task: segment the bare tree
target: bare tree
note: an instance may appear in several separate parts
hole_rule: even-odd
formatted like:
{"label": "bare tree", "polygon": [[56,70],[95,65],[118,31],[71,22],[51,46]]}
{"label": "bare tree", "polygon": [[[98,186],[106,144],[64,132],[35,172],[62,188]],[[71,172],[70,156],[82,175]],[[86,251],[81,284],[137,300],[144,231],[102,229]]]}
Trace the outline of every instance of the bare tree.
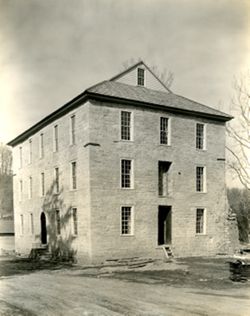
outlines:
{"label": "bare tree", "polygon": [[12,166],[12,151],[9,149],[10,148],[2,143],[0,143],[0,174],[10,175],[11,174]]}
{"label": "bare tree", "polygon": [[236,174],[241,183],[246,189],[250,190],[250,69],[247,74],[238,79],[234,79],[234,86],[235,94],[232,99],[231,104],[233,108],[235,116],[235,120],[228,124],[227,130],[227,134],[229,137],[229,144],[227,145],[227,149],[229,153],[228,165]]}
{"label": "bare tree", "polygon": [[[159,70],[159,68],[155,65],[151,66],[150,67],[150,68],[154,74],[158,77],[167,88],[170,88],[174,80],[174,76],[173,72],[169,71],[168,71],[164,68],[163,70]],[[141,61],[141,58],[136,58],[138,59],[132,58],[128,60],[127,59],[124,63],[123,61],[123,66],[125,70],[129,68],[131,66]]]}

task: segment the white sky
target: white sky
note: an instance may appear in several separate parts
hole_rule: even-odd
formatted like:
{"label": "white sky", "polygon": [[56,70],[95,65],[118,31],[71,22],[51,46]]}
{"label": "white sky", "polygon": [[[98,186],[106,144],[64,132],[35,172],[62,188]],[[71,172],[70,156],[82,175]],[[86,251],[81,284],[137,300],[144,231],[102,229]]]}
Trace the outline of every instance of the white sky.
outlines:
{"label": "white sky", "polygon": [[250,66],[250,31],[249,27],[250,15],[250,1],[244,0],[99,0],[10,0],[12,1],[0,0],[0,142],[7,142],[93,84],[111,77],[123,69],[122,64],[129,59],[141,57],[148,65],[155,65],[160,69],[171,70],[175,75],[172,91],[213,107],[230,113],[229,101],[233,93],[232,86],[233,77],[245,72]]}

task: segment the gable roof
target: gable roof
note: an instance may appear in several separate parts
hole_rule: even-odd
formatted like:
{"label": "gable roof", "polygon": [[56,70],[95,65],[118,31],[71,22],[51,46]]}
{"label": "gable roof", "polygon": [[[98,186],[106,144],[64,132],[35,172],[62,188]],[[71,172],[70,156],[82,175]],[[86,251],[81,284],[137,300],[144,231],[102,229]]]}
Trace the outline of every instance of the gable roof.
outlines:
{"label": "gable roof", "polygon": [[104,81],[89,88],[55,111],[50,114],[34,125],[9,142],[8,143],[9,146],[15,146],[17,145],[52,122],[91,99],[94,100],[98,100],[132,105],[140,107],[146,107],[156,109],[166,110],[173,113],[180,113],[191,116],[204,117],[219,121],[225,122],[232,119],[233,117],[227,114],[173,93],[166,87],[167,91],[158,91],[146,88],[142,86],[134,86],[114,81],[118,78],[124,75],[139,65],[144,65],[163,86],[165,85],[160,80],[150,69],[144,62],[140,61],[123,72],[112,78],[108,81]]}
{"label": "gable roof", "polygon": [[171,91],[163,82],[159,77],[155,75],[155,73],[142,61],[140,61],[135,64],[129,67],[125,70],[121,72],[115,76],[108,80],[111,81],[115,81],[120,78],[122,77],[139,66],[141,66],[143,65],[153,76],[168,92],[172,92]]}

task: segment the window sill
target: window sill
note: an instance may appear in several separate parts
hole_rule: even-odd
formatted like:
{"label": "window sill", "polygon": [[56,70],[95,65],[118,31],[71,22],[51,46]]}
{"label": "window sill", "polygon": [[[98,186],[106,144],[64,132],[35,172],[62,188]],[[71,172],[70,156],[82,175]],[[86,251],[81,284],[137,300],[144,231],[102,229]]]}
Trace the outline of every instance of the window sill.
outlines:
{"label": "window sill", "polygon": [[119,142],[128,143],[132,143],[135,141],[133,139],[129,140],[126,140],[120,139]]}
{"label": "window sill", "polygon": [[134,237],[134,234],[120,234],[120,237]]}
{"label": "window sill", "polygon": [[126,188],[119,188],[122,190],[134,190],[134,188],[128,188],[124,187]]}
{"label": "window sill", "polygon": [[161,144],[160,142],[159,146],[167,147],[171,147],[171,144]]}
{"label": "window sill", "polygon": [[198,237],[203,236],[207,236],[207,234],[205,233],[196,233],[195,236]]}
{"label": "window sill", "polygon": [[208,192],[206,191],[197,191],[194,193],[202,194],[206,194]]}
{"label": "window sill", "polygon": [[202,149],[196,148],[196,151],[199,152],[207,152],[207,149]]}

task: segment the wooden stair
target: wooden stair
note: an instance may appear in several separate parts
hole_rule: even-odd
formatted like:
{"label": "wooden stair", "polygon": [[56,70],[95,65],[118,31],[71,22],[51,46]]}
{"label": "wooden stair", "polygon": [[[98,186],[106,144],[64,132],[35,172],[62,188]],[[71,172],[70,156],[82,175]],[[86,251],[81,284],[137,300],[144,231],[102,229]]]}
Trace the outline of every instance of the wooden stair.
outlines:
{"label": "wooden stair", "polygon": [[165,257],[168,259],[173,257],[173,253],[170,245],[163,245],[162,247]]}

